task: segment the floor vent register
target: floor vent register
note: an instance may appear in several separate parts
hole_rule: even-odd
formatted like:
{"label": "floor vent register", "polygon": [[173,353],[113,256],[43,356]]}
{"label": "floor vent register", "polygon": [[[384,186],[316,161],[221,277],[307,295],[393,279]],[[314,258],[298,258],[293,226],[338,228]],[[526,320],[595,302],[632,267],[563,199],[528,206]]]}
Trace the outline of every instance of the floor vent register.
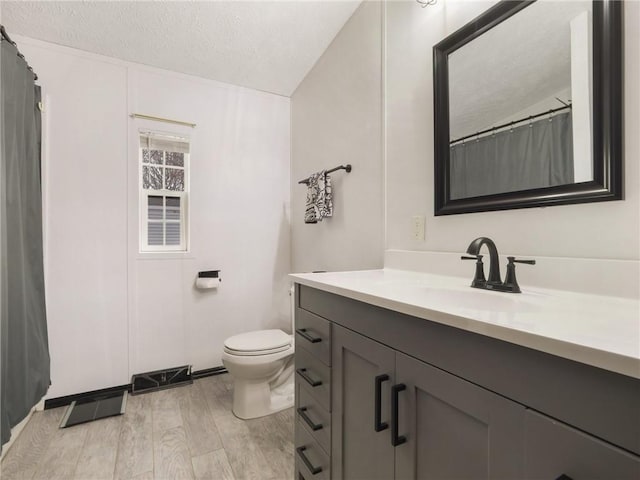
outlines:
{"label": "floor vent register", "polygon": [[132,395],[171,388],[179,386],[193,383],[191,365],[182,366],[133,375],[131,384],[132,388],[131,391]]}
{"label": "floor vent register", "polygon": [[89,397],[74,401],[68,406],[66,411],[61,420],[60,428],[64,428],[100,419],[125,414],[127,395],[127,390],[122,391],[96,397]]}

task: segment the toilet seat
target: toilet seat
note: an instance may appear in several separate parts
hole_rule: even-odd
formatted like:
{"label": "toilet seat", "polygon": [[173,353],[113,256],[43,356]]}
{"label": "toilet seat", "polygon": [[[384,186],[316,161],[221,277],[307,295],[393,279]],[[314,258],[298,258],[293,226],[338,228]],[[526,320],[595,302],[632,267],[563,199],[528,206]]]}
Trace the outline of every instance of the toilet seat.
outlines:
{"label": "toilet seat", "polygon": [[273,354],[285,351],[291,348],[292,337],[281,330],[277,329],[261,330],[249,332],[233,336],[227,339],[224,343],[224,351],[230,355],[243,356],[257,356]]}

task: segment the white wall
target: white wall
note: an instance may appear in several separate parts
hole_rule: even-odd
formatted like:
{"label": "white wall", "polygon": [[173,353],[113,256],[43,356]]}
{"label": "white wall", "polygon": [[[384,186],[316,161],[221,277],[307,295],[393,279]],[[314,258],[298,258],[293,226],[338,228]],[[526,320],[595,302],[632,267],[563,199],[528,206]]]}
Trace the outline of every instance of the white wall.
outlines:
{"label": "white wall", "polygon": [[[46,96],[45,131],[45,215],[48,318],[53,382],[48,398],[129,383],[131,374],[190,363],[197,370],[220,365],[223,342],[228,336],[248,330],[276,326],[289,329],[288,283],[285,275],[289,272],[289,98],[127,63],[26,38],[18,38],[19,46],[38,74]],[[140,254],[138,249],[137,134],[138,127],[185,134],[191,136],[190,251],[183,254]],[[197,292],[193,286],[198,270],[221,269],[223,281],[217,292]],[[133,119],[128,115],[135,112],[197,123],[196,129]]]}
{"label": "white wall", "polygon": [[[597,259],[617,259],[632,265],[620,268],[637,276],[640,253],[640,138],[637,134],[640,123],[640,39],[637,27],[640,22],[640,2],[625,2],[625,93],[625,200],[621,201],[436,217],[433,213],[433,84],[432,46],[490,7],[494,1],[443,0],[423,9],[412,0],[384,3],[383,53],[384,131],[369,130],[365,145],[360,136],[352,137],[350,132],[362,132],[365,118],[371,123],[379,101],[370,89],[372,83],[377,89],[378,56],[361,46],[366,39],[377,41],[379,18],[367,2],[357,11],[292,98],[293,168],[292,189],[295,209],[292,229],[294,270],[345,269],[350,267],[335,244],[325,248],[333,233],[349,251],[367,252],[370,262],[363,262],[366,269],[379,267],[377,254],[362,231],[362,224],[350,218],[348,224],[339,229],[329,225],[307,226],[301,224],[302,209],[296,205],[304,201],[296,181],[327,163],[318,161],[339,140],[341,150],[355,153],[383,141],[384,166],[373,162],[366,174],[376,179],[379,170],[385,186],[385,231],[387,252],[401,252],[404,266],[424,263],[420,252],[464,252],[471,240],[481,235],[493,237],[501,252],[523,256],[545,257],[548,263],[559,257],[590,259],[588,270],[592,272],[611,266],[611,262],[596,262]],[[411,218],[415,215],[426,215],[426,241],[413,241]],[[344,184],[357,195],[377,190],[376,183],[365,185]],[[352,105],[350,100],[364,98],[368,105],[354,104],[355,111],[369,114],[364,116],[342,114]],[[353,82],[337,81],[345,75],[352,76]],[[355,198],[352,202],[364,209],[365,202]],[[372,71],[368,82],[359,72]],[[382,220],[366,217],[368,226]],[[573,282],[565,278],[561,287],[566,289]],[[357,178],[359,169],[355,168],[348,181]],[[329,261],[330,249],[337,257],[333,263]],[[313,120],[322,114],[327,119],[323,122]],[[582,263],[573,272],[585,272]],[[527,278],[523,267],[523,281]]]}
{"label": "white wall", "polygon": [[[412,1],[386,2],[386,92],[387,154],[386,161],[387,209],[387,248],[418,251],[464,252],[470,241],[479,236],[488,236],[495,240],[501,252],[525,256],[574,257],[638,260],[640,256],[639,142],[637,132],[640,125],[640,44],[637,26],[640,22],[640,2],[625,2],[625,200],[622,201],[433,217],[433,76],[431,51],[433,45],[491,6],[494,2],[446,0],[422,10]],[[410,218],[418,214],[427,215],[426,241],[420,242],[410,239]]]}
{"label": "white wall", "polygon": [[49,398],[127,383],[128,374],[127,335],[127,143],[127,86],[126,67],[58,51],[43,44],[36,45],[21,38],[17,40],[21,50],[38,74],[44,97],[43,130],[45,277],[52,382]]}
{"label": "white wall", "polygon": [[[289,98],[177,76],[158,71],[130,70],[129,92],[131,111],[146,113],[198,123],[193,133],[184,128],[171,130],[192,136],[191,171],[190,252],[181,259],[157,259],[158,254],[138,254],[137,210],[130,210],[130,278],[134,279],[132,297],[138,303],[130,309],[132,347],[130,351],[133,372],[147,371],[168,366],[192,363],[196,370],[219,365],[224,339],[240,332],[274,326],[289,330],[288,283],[285,275],[289,272]],[[223,282],[217,292],[195,290],[193,286],[198,270],[220,269]],[[130,196],[137,196],[137,170],[134,162],[130,162],[129,176]],[[150,121],[131,121],[130,132],[153,126]],[[131,142],[131,158],[137,149],[135,137]]]}
{"label": "white wall", "polygon": [[[292,268],[297,272],[320,270],[353,270],[382,267],[383,262],[383,222],[384,214],[382,144],[382,29],[381,6],[380,2],[364,2],[354,14],[292,96]],[[314,172],[348,163],[353,166],[352,172],[339,171],[332,175],[334,200],[334,216],[316,224],[303,224],[306,186],[296,183]]]}

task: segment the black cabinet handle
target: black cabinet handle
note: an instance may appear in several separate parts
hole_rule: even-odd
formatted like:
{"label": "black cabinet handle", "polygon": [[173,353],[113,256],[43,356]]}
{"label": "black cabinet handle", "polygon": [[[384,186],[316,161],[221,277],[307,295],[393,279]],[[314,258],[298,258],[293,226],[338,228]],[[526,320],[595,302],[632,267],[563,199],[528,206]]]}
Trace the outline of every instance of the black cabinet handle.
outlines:
{"label": "black cabinet handle", "polygon": [[318,343],[322,341],[322,338],[318,337],[314,337],[308,334],[306,328],[298,328],[300,329],[296,329],[296,332],[306,340],[312,343]]}
{"label": "black cabinet handle", "polygon": [[323,424],[317,424],[312,421],[305,412],[307,411],[307,407],[299,407],[301,408],[297,408],[297,411],[300,416],[307,424],[314,432],[323,428]]}
{"label": "black cabinet handle", "polygon": [[572,478],[565,474],[561,474],[560,476],[555,479],[556,480],[572,480]]}
{"label": "black cabinet handle", "polygon": [[308,376],[306,368],[299,368],[295,371],[312,387],[317,387],[321,385],[322,385],[322,381],[318,380],[314,380],[310,377]]}
{"label": "black cabinet handle", "polygon": [[314,467],[312,463],[309,460],[304,453],[306,449],[305,445],[300,447],[297,447],[296,450],[298,454],[303,462],[313,475],[315,475],[321,472],[322,472],[322,467]]}
{"label": "black cabinet handle", "polygon": [[374,430],[378,432],[382,431],[388,428],[388,424],[381,421],[381,386],[382,382],[390,380],[388,374],[383,374],[375,377],[375,401],[374,424]]}
{"label": "black cabinet handle", "polygon": [[406,390],[406,384],[398,384],[391,387],[391,405],[392,415],[391,438],[391,443],[393,447],[400,445],[406,442],[406,437],[398,435],[398,418],[399,414],[398,410],[398,400],[399,392]]}

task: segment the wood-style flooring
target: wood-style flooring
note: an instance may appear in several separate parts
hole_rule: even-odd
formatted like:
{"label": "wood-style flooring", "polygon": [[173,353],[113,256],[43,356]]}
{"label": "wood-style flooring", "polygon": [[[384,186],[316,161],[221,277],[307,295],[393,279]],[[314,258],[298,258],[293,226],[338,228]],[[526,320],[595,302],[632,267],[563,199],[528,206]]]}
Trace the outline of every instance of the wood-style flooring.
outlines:
{"label": "wood-style flooring", "polygon": [[293,408],[269,416],[245,421],[236,418],[231,411],[231,380],[228,373],[196,380],[193,385],[128,397],[125,415],[100,420],[63,429],[57,428],[66,407],[35,412],[14,444],[7,453],[0,466],[1,480],[26,479],[66,480],[131,479],[139,480],[192,479],[223,480],[293,480]]}

